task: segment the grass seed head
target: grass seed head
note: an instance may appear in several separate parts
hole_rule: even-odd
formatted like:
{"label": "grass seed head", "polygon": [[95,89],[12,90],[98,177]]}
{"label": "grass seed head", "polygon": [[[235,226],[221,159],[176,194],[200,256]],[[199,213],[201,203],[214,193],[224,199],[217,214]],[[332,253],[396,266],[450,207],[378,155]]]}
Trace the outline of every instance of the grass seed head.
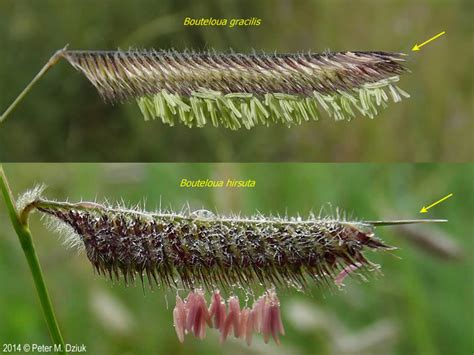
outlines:
{"label": "grass seed head", "polygon": [[373,228],[360,223],[328,218],[318,218],[311,216],[308,220],[259,216],[248,218],[222,216],[208,213],[204,218],[201,213],[167,213],[163,212],[151,213],[112,208],[84,202],[77,204],[43,201],[34,205],[37,209],[73,230],[76,236],[73,244],[83,244],[87,256],[96,271],[113,279],[122,279],[127,283],[134,282],[136,278],[148,279],[150,285],[155,284],[192,289],[200,287],[207,289],[231,289],[238,287],[262,286],[268,288],[274,286],[304,288],[310,278],[319,284],[332,284],[337,275],[349,265],[359,265],[366,268],[372,264],[363,256],[366,251],[390,248],[374,235]]}
{"label": "grass seed head", "polygon": [[322,111],[337,120],[349,119],[359,114],[372,118],[388,104],[390,98],[395,102],[410,96],[395,84],[399,79],[399,75],[407,71],[404,65],[404,55],[400,53],[374,52],[343,52],[315,54],[273,54],[203,53],[167,51],[80,51],[66,50],[61,53],[73,66],[84,74],[104,98],[111,101],[120,101],[136,99],[145,119],[161,119],[165,124],[173,125],[177,122],[193,127],[202,127],[209,123],[235,130],[244,127],[249,129],[257,125],[268,125],[272,123],[281,123],[290,126],[311,120],[317,120]]}

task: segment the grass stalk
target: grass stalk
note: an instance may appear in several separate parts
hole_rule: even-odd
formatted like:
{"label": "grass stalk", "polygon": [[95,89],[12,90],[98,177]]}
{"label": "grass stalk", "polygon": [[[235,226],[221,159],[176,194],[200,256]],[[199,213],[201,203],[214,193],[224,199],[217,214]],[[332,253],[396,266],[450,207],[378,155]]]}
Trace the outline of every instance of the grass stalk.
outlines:
{"label": "grass stalk", "polygon": [[12,224],[17,234],[22,248],[30,269],[43,311],[50,335],[51,339],[55,345],[61,345],[61,350],[57,353],[66,354],[64,342],[57,322],[53,308],[46,286],[31,234],[26,219],[21,220],[16,209],[13,196],[11,191],[5,174],[0,164],[0,188],[4,197]]}
{"label": "grass stalk", "polygon": [[62,49],[57,51],[53,55],[43,67],[37,74],[23,90],[10,105],[0,117],[0,123],[2,123],[24,98],[35,84],[37,83],[52,66],[58,62],[65,50],[66,50],[67,46]]}

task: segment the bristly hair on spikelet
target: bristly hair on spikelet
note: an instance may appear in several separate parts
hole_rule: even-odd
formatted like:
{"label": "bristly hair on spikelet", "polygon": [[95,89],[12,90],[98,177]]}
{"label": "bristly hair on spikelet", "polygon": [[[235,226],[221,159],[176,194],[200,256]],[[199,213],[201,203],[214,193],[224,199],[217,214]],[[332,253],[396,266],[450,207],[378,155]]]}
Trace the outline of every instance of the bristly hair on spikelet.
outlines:
{"label": "bristly hair on spikelet", "polygon": [[67,203],[38,198],[23,208],[28,211],[37,210],[72,229],[77,240],[71,244],[82,244],[88,258],[97,272],[116,280],[124,279],[125,283],[134,282],[137,276],[143,281],[147,277],[150,286],[155,284],[180,288],[231,289],[240,285],[247,288],[257,285],[267,288],[274,287],[287,287],[304,288],[311,278],[318,284],[339,284],[347,273],[356,269],[368,271],[377,267],[365,258],[364,252],[370,250],[387,250],[392,249],[375,236],[373,228],[377,225],[398,224],[402,222],[366,222],[348,221],[338,218],[322,218],[312,215],[307,219],[257,215],[249,218],[220,216],[206,210],[192,212],[188,210],[178,213],[161,211],[152,213],[107,206],[93,202]]}
{"label": "bristly hair on spikelet", "polygon": [[323,111],[336,120],[348,120],[359,115],[372,118],[391,101],[398,102],[409,95],[397,86],[400,75],[408,71],[404,65],[404,54],[372,51],[278,54],[251,53],[253,54],[154,50],[103,51],[81,50],[69,50],[65,48],[56,53],[22,93],[0,118],[1,122],[29,89],[33,83],[61,58],[65,58],[72,66],[84,74],[106,101],[117,102],[135,99],[145,119],[159,119],[172,126],[178,123],[191,127],[203,127],[208,124],[225,127],[234,130],[244,127],[248,129],[260,125],[267,126],[273,123],[280,123],[289,127],[300,124],[305,121],[318,120]]}

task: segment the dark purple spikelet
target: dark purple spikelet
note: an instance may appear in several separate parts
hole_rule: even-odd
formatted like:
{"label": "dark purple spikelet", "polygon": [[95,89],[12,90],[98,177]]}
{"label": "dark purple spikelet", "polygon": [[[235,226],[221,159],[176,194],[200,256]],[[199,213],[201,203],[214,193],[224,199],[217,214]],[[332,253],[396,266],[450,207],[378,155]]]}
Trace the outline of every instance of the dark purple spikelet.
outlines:
{"label": "dark purple spikelet", "polygon": [[202,287],[211,290],[216,288],[231,289],[237,286],[261,285],[267,288],[277,286],[302,288],[310,278],[317,282],[330,284],[344,268],[350,265],[368,266],[372,264],[362,255],[366,250],[390,249],[374,235],[372,226],[361,223],[311,217],[307,220],[257,216],[251,219],[217,216],[207,211],[177,214],[169,213],[148,213],[110,208],[95,204],[85,203],[73,204],[47,202],[36,202],[35,208],[70,227],[85,249],[88,258],[97,272],[117,280],[123,278],[126,283],[133,282],[136,277],[148,279],[150,285],[155,283],[168,286],[174,285],[191,289]]}

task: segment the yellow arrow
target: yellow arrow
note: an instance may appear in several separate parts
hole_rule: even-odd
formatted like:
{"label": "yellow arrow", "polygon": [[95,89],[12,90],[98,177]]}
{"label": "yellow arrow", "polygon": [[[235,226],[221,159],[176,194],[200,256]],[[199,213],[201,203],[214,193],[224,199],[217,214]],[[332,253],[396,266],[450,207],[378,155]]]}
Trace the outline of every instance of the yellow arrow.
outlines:
{"label": "yellow arrow", "polygon": [[441,36],[445,34],[447,32],[443,31],[429,39],[421,44],[415,44],[412,49],[412,51],[419,51],[421,47],[436,39]]}
{"label": "yellow arrow", "polygon": [[436,205],[453,196],[453,193],[450,193],[450,194],[444,197],[428,206],[427,207],[423,206],[419,212],[422,213],[427,213],[430,208]]}

